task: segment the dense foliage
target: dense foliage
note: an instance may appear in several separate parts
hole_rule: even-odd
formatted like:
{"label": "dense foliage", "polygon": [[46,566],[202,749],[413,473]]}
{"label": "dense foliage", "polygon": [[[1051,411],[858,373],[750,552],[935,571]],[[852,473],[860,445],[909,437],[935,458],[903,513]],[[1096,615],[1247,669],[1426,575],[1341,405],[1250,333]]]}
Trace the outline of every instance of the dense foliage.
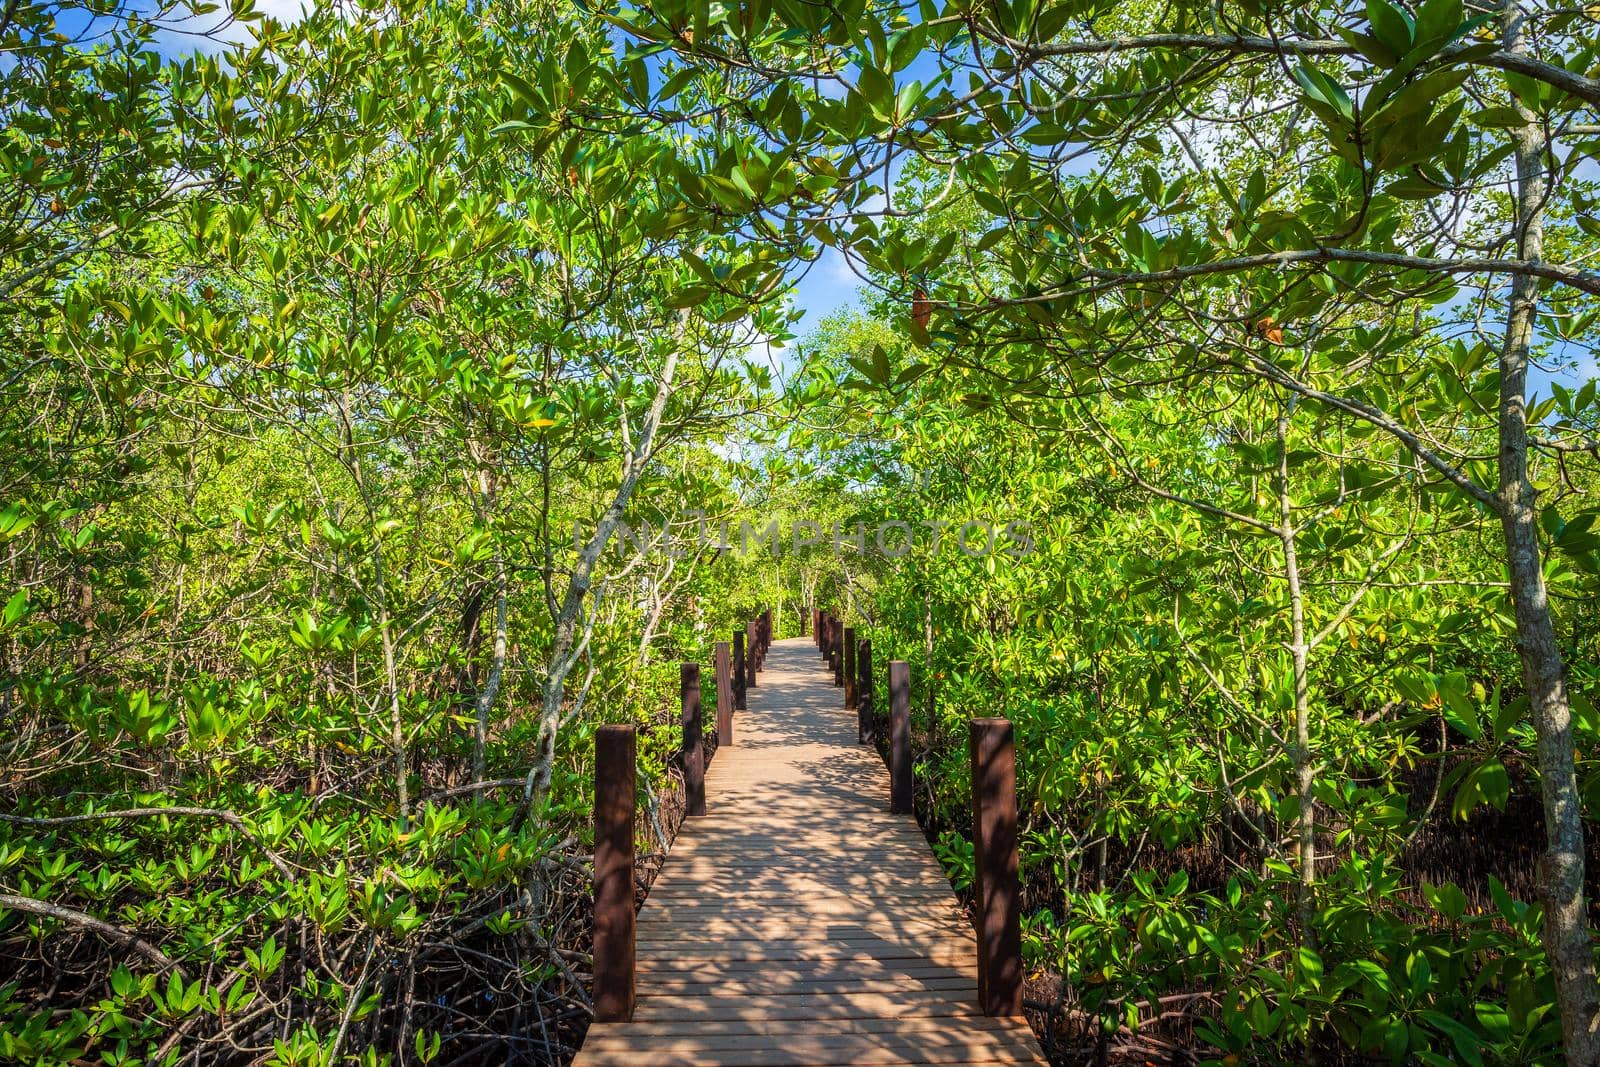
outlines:
{"label": "dense foliage", "polygon": [[[915,670],[920,812],[958,887],[970,876],[964,720],[1003,713],[1018,725],[1035,1020],[1061,1060],[1190,1052],[1224,1062],[1600,1063],[1593,929],[1600,780],[1595,240],[1600,97],[1594,12],[1507,3],[938,4],[635,4],[595,13],[552,0],[327,4],[284,23],[235,7],[17,3],[0,10],[0,394],[0,552],[0,1056],[23,1062],[548,1062],[570,1055],[585,1022],[589,750],[597,723],[643,723],[645,835],[663,849],[674,823],[670,678],[763,603],[790,633],[811,605],[831,604]],[[756,355],[794,326],[793,282],[820,253],[854,264],[871,283],[861,309],[832,319],[774,369]],[[911,533],[906,552],[879,548],[883,524]],[[729,551],[742,528],[778,550]],[[968,522],[1003,532],[969,552]]]}
{"label": "dense foliage", "polygon": [[[637,526],[730,509],[743,464],[710,448],[733,424],[757,434],[771,394],[765,369],[745,362],[750,338],[782,333],[786,312],[770,301],[783,241],[749,242],[735,219],[688,215],[678,183],[713,146],[666,122],[638,122],[634,82],[569,10],[538,3],[483,11],[424,4],[320,10],[299,22],[212,35],[219,50],[161,59],[213,10],[71,12],[33,3],[6,7],[6,185],[3,458],[5,729],[0,837],[0,1057],[22,1062],[172,1062],[178,1055],[271,1062],[557,1060],[582,1032],[590,736],[597,722],[642,721],[652,838],[671,839],[670,688],[678,658],[705,658],[763,595],[751,569],[695,543],[684,553],[604,551],[624,514]],[[684,300],[688,260],[726,280],[716,298]],[[549,131],[526,121],[531,101],[569,101],[570,117]],[[72,16],[89,20],[78,40],[51,38]]]}

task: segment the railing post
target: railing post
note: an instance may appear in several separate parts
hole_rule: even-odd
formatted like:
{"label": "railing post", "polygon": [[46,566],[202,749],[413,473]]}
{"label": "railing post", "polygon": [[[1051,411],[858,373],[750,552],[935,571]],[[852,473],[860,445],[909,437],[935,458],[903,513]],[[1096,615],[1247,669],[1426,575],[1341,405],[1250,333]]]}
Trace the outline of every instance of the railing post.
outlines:
{"label": "railing post", "polygon": [[593,1006],[597,1022],[630,1022],[635,1008],[635,949],[634,866],[636,790],[636,737],[633,725],[602,725],[595,735],[595,834],[594,873]]}
{"label": "railing post", "polygon": [[717,733],[719,747],[733,745],[732,723],[733,701],[730,647],[728,642],[718,642],[715,646],[714,664],[715,670]]}
{"label": "railing post", "polygon": [[866,638],[859,638],[855,657],[856,675],[854,692],[858,714],[858,742],[864,744],[871,743],[875,726],[874,720],[871,640]]}
{"label": "railing post", "polygon": [[700,666],[696,663],[681,663],[681,689],[682,709],[681,713],[683,758],[686,792],[686,816],[704,816],[706,812],[704,781],[704,759],[700,675]]}
{"label": "railing post", "polygon": [[831,651],[830,662],[834,677],[833,682],[834,687],[842,687],[844,683],[842,652],[840,645],[836,644]]}
{"label": "railing post", "polygon": [[1013,725],[1003,718],[974,719],[970,725],[970,748],[974,813],[975,897],[980,1009],[988,1016],[1013,1016],[1022,1015],[1022,976],[1020,930],[1020,890],[1017,842],[1017,808]]}
{"label": "railing post", "polygon": [[746,633],[736,630],[733,634],[733,691],[736,710],[747,710],[747,699],[745,683],[746,663]]}
{"label": "railing post", "polygon": [[753,620],[746,623],[747,654],[746,659],[746,688],[755,688],[758,684],[757,675],[760,653],[755,624]]}
{"label": "railing post", "polygon": [[909,665],[903,661],[892,661],[889,665],[889,682],[891,718],[889,753],[891,785],[890,811],[894,814],[910,814],[914,812],[909,713]]}
{"label": "railing post", "polygon": [[843,650],[843,667],[844,705],[847,710],[856,708],[856,632],[854,627],[846,627],[844,631]]}

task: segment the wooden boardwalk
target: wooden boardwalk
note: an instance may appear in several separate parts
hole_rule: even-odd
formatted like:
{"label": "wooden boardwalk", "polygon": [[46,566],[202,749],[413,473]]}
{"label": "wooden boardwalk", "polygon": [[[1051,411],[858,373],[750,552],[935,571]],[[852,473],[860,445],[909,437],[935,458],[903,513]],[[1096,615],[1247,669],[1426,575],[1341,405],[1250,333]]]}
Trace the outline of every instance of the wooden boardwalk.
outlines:
{"label": "wooden boardwalk", "polygon": [[869,1064],[1045,1064],[1029,1026],[1021,1018],[987,1018],[978,1011],[974,935],[913,817],[888,815],[889,777],[875,750],[857,743],[856,713],[847,711],[809,637],[773,643],[747,711],[735,714],[733,747],[719,750],[706,774],[707,816],[686,820],[637,921],[637,1008],[632,1022],[593,1025],[575,1067],[818,1067]]}

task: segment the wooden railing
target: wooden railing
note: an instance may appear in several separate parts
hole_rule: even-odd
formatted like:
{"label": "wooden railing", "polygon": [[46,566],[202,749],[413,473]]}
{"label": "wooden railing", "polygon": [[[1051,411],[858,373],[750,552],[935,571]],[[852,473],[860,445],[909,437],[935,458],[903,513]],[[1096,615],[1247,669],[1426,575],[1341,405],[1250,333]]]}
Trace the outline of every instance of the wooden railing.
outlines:
{"label": "wooden railing", "polygon": [[[976,960],[980,1008],[989,1016],[1016,1016],[1022,1013],[1023,976],[1020,929],[1020,893],[1014,735],[1009,720],[987,717],[970,722],[969,744],[972,775]],[[596,1021],[615,1022],[631,1020],[635,1003],[635,942],[634,839],[636,799],[636,739],[633,725],[604,726],[596,733],[594,1003]],[[714,648],[717,745],[734,745],[734,712],[744,709],[772,641],[771,611],[767,609]],[[856,711],[859,743],[874,744],[872,643],[829,612],[813,611],[812,629],[818,650],[834,672],[834,685],[843,689],[844,708]],[[910,670],[906,661],[888,663],[890,813],[914,813],[910,725]],[[689,817],[705,815],[700,664],[684,663],[681,670],[683,760]]]}
{"label": "wooden railing", "polygon": [[[1020,895],[1014,734],[1009,720],[986,717],[969,723],[969,745],[972,775],[974,858],[974,901],[979,999],[982,1010],[990,1016],[1015,1016],[1022,1012],[1023,975],[1020,928]],[[835,685],[844,687],[844,707],[857,713],[859,743],[874,744],[874,686],[871,642],[830,612],[819,611],[814,614],[818,648],[835,673]],[[891,814],[914,813],[909,713],[911,676],[906,661],[892,661],[887,665],[890,702],[888,753]]]}
{"label": "wooden railing", "polygon": [[[636,917],[634,884],[637,752],[636,728],[632,725],[609,725],[598,728],[595,743],[595,805],[593,1003],[596,1022],[630,1021],[635,1009]],[[733,633],[731,642],[717,642],[714,657],[718,746],[734,744],[734,711],[747,708],[747,689],[755,686],[773,636],[770,608]],[[698,817],[706,814],[700,664],[687,662],[680,665],[681,753],[687,800],[686,817]]]}

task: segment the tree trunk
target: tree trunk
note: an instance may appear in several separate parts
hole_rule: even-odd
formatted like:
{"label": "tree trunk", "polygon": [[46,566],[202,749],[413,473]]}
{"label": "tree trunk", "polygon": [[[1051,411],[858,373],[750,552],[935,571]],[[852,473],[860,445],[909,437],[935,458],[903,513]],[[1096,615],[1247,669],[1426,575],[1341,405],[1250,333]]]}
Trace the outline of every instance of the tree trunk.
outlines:
{"label": "tree trunk", "polygon": [[[555,754],[556,735],[561,719],[565,680],[581,650],[576,642],[583,605],[593,581],[595,568],[625,511],[635,487],[651,457],[655,441],[673,385],[679,352],[676,343],[669,353],[648,412],[632,449],[624,449],[622,476],[611,501],[598,522],[595,531],[581,549],[554,621],[548,675],[543,688],[535,760],[526,777],[523,801],[516,821],[520,823],[543,799],[549,788]],[[623,432],[627,433],[626,413],[622,414]]]}
{"label": "tree trunk", "polygon": [[495,554],[495,620],[491,656],[488,671],[475,700],[475,711],[472,780],[474,785],[483,782],[486,771],[486,753],[489,721],[502,681],[507,654],[507,620],[508,576],[503,556],[497,546]]}
{"label": "tree trunk", "polygon": [[1316,941],[1313,923],[1315,908],[1314,891],[1316,882],[1314,768],[1309,733],[1309,670],[1304,609],[1288,470],[1289,422],[1298,398],[1292,395],[1282,399],[1277,424],[1278,463],[1275,484],[1279,507],[1279,535],[1290,607],[1291,637],[1289,649],[1292,658],[1294,714],[1292,755],[1300,810],[1297,817],[1297,851],[1299,883],[1296,905],[1301,943],[1315,947]]}
{"label": "tree trunk", "polygon": [[[1524,274],[1512,277],[1506,328],[1500,362],[1498,506],[1503,529],[1520,658],[1538,742],[1537,752],[1547,844],[1538,870],[1538,886],[1544,915],[1543,942],[1553,973],[1568,1063],[1600,1064],[1600,999],[1583,889],[1585,864],[1581,798],[1577,787],[1570,707],[1564,679],[1564,664],[1543,579],[1535,492],[1529,476],[1526,383],[1537,312],[1538,282]],[[1542,257],[1542,218],[1547,191],[1544,167],[1548,145],[1542,122],[1520,101],[1513,101],[1523,123],[1511,132],[1515,140],[1518,259],[1532,262]],[[1525,52],[1525,10],[1514,0],[1503,11],[1504,48],[1511,52]]]}

